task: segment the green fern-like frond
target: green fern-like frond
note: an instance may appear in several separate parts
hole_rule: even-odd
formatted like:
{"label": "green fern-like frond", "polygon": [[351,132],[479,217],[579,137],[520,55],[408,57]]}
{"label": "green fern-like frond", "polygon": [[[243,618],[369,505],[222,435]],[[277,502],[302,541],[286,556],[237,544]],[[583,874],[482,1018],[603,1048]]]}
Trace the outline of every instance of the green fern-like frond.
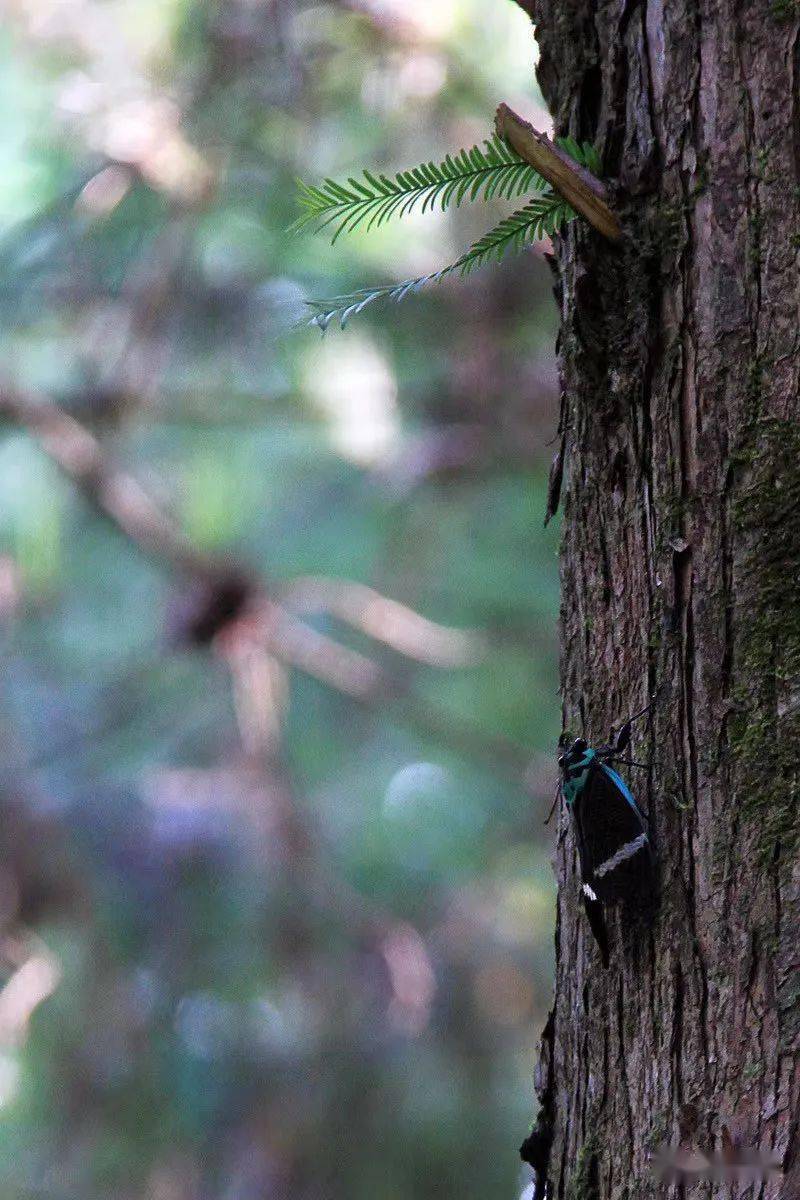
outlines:
{"label": "green fern-like frond", "polygon": [[334,225],[333,242],[344,232],[351,232],[366,222],[366,228],[378,227],[394,216],[405,216],[420,205],[423,212],[439,207],[444,210],[453,202],[457,207],[467,198],[471,201],[496,197],[512,199],[532,190],[544,190],[547,186],[545,180],[503,140],[496,136],[484,142],[485,149],[477,146],[449,155],[440,163],[429,162],[399,173],[392,178],[364,170],[361,179],[349,178],[346,186],[327,178],[319,188],[298,182],[299,202],[304,211],[291,228],[297,230],[316,224],[317,232]]}
{"label": "green fern-like frond", "polygon": [[525,206],[501,221],[492,229],[475,242],[455,265],[463,276],[491,261],[498,261],[511,251],[520,252],[526,245],[558,231],[565,221],[575,216],[575,212],[566,202],[553,192],[548,192],[542,196],[531,199]]}
{"label": "green fern-like frond", "polygon": [[361,289],[351,293],[322,300],[306,300],[306,304],[314,313],[307,324],[316,325],[323,333],[332,322],[338,320],[342,329],[353,315],[357,315],[375,302],[384,299],[398,302],[408,295],[419,291],[428,284],[437,282],[457,269],[458,264],[454,263],[433,273],[406,280],[400,283]]}
{"label": "green fern-like frond", "polygon": [[581,166],[587,169],[599,179],[602,175],[602,165],[597,151],[591,143],[585,142],[581,144],[571,137],[566,136],[556,138],[556,144]]}
{"label": "green fern-like frond", "polygon": [[[512,250],[518,252],[533,241],[555,233],[577,214],[505,141],[495,136],[485,142],[485,151],[477,146],[446,158],[442,164],[424,164],[390,178],[363,171],[363,181],[348,179],[348,187],[327,179],[319,189],[300,183],[300,202],[305,211],[292,228],[297,230],[316,223],[318,231],[335,224],[334,239],[367,221],[367,228],[382,224],[394,215],[404,216],[420,203],[423,212],[439,205],[445,210],[453,201],[457,206],[465,199],[512,198],[532,189],[540,193],[476,241],[457,261],[435,272],[394,284],[365,289],[327,300],[305,302],[314,313],[309,323],[317,325],[323,332],[337,318],[343,329],[349,318],[382,299],[396,302],[456,272],[465,275],[491,261],[498,261]],[[556,143],[580,165],[599,177],[602,168],[596,151],[589,143],[579,144],[570,137],[560,137]]]}
{"label": "green fern-like frond", "polygon": [[430,284],[439,282],[445,277],[454,273],[466,275],[489,262],[499,261],[510,251],[520,252],[524,247],[546,235],[553,235],[569,220],[576,216],[574,210],[552,191],[542,196],[533,198],[522,208],[504,219],[479,239],[455,262],[435,272],[401,282],[358,291],[323,301],[306,301],[314,314],[309,321],[324,332],[335,319],[343,329],[348,320],[379,300],[400,301],[410,294],[417,293]]}

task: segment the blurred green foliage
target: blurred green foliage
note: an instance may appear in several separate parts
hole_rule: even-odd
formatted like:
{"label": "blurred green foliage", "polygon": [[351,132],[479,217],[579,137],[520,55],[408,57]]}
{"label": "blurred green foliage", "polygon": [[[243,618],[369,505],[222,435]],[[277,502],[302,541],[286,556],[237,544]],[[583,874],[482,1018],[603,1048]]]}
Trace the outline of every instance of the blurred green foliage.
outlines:
{"label": "blurred green foliage", "polygon": [[437,268],[482,230],[486,213],[442,212],[339,242],[285,234],[296,214],[293,179],[348,175],[360,164],[391,172],[487,136],[497,101],[535,104],[529,22],[514,4],[445,0],[436,3],[69,0],[20,8],[3,32],[0,289],[5,386],[27,389],[74,417],[200,548],[257,576],[288,605],[301,576],[365,584],[435,623],[476,632],[474,664],[421,665],[325,607],[300,614],[310,630],[377,662],[393,686],[362,703],[252,642],[247,621],[229,621],[204,645],[187,634],[193,584],[98,513],[19,421],[5,420],[0,445],[0,618],[3,636],[3,818],[0,836],[0,1192],[12,1200],[225,1200],[517,1196],[526,1185],[515,1152],[533,1114],[532,1051],[549,1003],[554,889],[541,820],[550,802],[550,750],[559,727],[554,630],[558,604],[555,531],[542,529],[549,448],[556,415],[548,268],[534,251],[326,336],[295,328],[305,299]]}

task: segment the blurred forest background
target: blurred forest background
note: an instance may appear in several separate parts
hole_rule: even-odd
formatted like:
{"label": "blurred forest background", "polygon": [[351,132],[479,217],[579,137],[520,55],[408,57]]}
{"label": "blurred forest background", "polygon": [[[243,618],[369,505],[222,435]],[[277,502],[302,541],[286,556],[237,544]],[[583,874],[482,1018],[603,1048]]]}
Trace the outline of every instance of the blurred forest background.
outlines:
{"label": "blurred forest background", "polygon": [[516,1151],[533,1118],[533,1053],[550,1002],[554,896],[546,815],[555,782],[552,750],[558,731],[556,529],[542,526],[557,400],[553,347],[556,316],[543,249],[358,318],[345,332],[297,328],[304,301],[420,273],[450,261],[513,204],[426,215],[338,241],[285,232],[297,214],[293,181],[407,167],[488,138],[500,99],[546,124],[534,91],[532,26],[516,4],[475,0],[9,0],[0,37],[0,325],[0,627],[3,636],[0,878],[0,1192],[6,1200],[387,1200],[520,1197],[528,1185]]}

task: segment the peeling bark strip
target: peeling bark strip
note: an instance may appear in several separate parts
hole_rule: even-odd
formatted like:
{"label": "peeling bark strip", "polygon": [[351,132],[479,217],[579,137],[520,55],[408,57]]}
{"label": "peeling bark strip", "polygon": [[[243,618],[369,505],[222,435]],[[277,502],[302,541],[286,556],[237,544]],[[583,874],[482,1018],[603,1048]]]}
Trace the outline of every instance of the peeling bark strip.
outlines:
{"label": "peeling bark strip", "polygon": [[[545,1118],[528,1150],[540,1159],[546,1131],[552,1200],[645,1200],[649,1198],[795,1200],[800,1196],[800,770],[800,8],[787,0],[597,3],[593,0],[535,0],[539,81],[560,133],[595,141],[628,235],[615,249],[574,221],[558,246],[563,452],[555,472],[563,498],[561,669],[565,723],[593,740],[664,687],[648,739],[641,731],[631,757],[656,763],[636,790],[648,812],[660,865],[660,904],[651,927],[637,926],[621,913],[609,913],[610,968],[605,972],[580,911],[574,839],[562,811],[556,859],[559,884],[555,1001],[540,1078]],[[652,1177],[650,1158],[661,1146],[721,1154],[728,1136],[734,1145],[780,1161],[784,1172],[748,1190],[729,1181],[669,1184]]]}
{"label": "peeling bark strip", "polygon": [[586,218],[601,234],[613,241],[621,239],[622,230],[616,217],[606,203],[606,189],[602,182],[564,153],[543,134],[537,131],[502,102],[496,111],[495,124],[497,134],[510,143],[514,150],[539,172],[575,211]]}

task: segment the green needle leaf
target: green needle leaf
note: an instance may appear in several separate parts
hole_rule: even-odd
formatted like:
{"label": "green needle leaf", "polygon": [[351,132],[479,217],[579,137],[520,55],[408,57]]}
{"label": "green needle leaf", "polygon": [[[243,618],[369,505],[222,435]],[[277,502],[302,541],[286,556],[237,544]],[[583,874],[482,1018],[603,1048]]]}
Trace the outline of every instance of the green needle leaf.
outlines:
{"label": "green needle leaf", "polygon": [[351,232],[366,220],[369,229],[379,227],[396,214],[406,216],[420,204],[423,212],[439,207],[445,210],[454,201],[457,207],[468,197],[471,202],[498,194],[510,199],[532,190],[541,190],[546,187],[545,181],[505,142],[495,136],[484,143],[484,148],[477,146],[461,151],[454,157],[449,155],[440,163],[429,162],[396,174],[393,179],[381,174],[379,178],[366,169],[359,180],[350,177],[345,186],[327,178],[319,188],[302,182],[298,183],[298,202],[303,211],[290,228],[294,232],[313,225],[319,230],[334,226],[333,241],[343,232]]}

